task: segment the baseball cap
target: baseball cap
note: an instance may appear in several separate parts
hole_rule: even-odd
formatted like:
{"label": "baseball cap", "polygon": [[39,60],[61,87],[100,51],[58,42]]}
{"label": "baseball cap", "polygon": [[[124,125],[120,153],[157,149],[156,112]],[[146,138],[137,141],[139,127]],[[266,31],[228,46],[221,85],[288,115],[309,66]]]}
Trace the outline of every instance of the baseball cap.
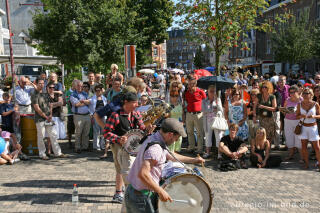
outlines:
{"label": "baseball cap", "polygon": [[168,118],[166,119],[162,122],[161,127],[163,129],[165,129],[170,132],[175,132],[179,134],[183,137],[187,137],[187,135],[183,126],[183,124],[176,119],[172,118]]}
{"label": "baseball cap", "polygon": [[2,138],[6,139],[10,139],[11,132],[10,134],[10,132],[2,131],[1,136]]}

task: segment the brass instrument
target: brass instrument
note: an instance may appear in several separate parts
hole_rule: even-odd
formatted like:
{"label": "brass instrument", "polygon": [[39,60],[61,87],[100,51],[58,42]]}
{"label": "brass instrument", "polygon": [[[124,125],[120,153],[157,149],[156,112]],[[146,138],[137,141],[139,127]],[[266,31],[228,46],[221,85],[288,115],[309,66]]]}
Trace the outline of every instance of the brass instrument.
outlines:
{"label": "brass instrument", "polygon": [[151,124],[155,124],[157,120],[161,120],[159,119],[168,117],[172,107],[168,104],[164,102],[162,102],[162,103],[156,106],[152,103],[152,107],[145,113],[142,116],[143,122],[144,120],[144,125],[147,126]]}

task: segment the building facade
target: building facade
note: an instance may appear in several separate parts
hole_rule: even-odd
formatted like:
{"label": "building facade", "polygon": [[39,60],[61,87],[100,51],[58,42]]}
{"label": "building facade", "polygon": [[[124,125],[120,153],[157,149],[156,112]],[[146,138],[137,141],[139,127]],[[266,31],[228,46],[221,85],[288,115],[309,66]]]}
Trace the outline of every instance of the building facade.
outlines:
{"label": "building facade", "polygon": [[153,63],[157,64],[157,69],[163,69],[161,70],[167,69],[167,54],[166,56],[167,49],[167,45],[165,40],[164,43],[158,44],[155,43],[157,42],[152,42],[152,57]]}
{"label": "building facade", "polygon": [[[195,69],[194,64],[194,58],[198,48],[201,48],[201,44],[199,44],[187,38],[187,35],[185,31],[181,29],[171,29],[173,30],[169,31],[168,30],[169,38],[167,42],[167,64],[168,68],[181,68],[187,70],[191,70]],[[203,44],[202,46],[204,58],[203,65],[206,66],[210,66],[210,53],[207,48],[203,48]]]}
{"label": "building facade", "polygon": [[[264,13],[264,18],[275,21],[275,16],[284,12],[284,4],[288,12],[289,10],[298,21],[303,15],[307,15],[308,21],[313,25],[319,24],[320,18],[320,0],[299,0],[295,1],[289,0],[272,0],[270,6]],[[262,32],[257,32],[257,59],[262,65],[262,69],[264,73],[270,71],[274,69],[278,72],[288,73],[291,70],[298,72],[299,66],[293,64],[283,63],[275,63],[274,55],[272,49],[272,45],[271,34]],[[305,63],[304,67],[299,68],[312,73],[314,73],[320,70],[320,63],[315,58]]]}

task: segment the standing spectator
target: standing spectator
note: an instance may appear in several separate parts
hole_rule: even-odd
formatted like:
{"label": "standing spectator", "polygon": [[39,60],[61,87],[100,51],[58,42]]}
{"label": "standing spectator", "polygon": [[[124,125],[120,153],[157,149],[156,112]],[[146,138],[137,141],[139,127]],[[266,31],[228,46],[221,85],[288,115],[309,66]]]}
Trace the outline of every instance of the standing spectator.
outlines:
{"label": "standing spectator", "polygon": [[55,86],[55,90],[54,93],[56,94],[63,95],[63,90],[64,92],[63,86],[59,81],[58,83],[58,78],[56,73],[52,72],[50,75],[49,80],[49,82],[53,82],[54,86]]}
{"label": "standing spectator", "polygon": [[[317,85],[313,88],[314,96],[313,100],[319,104],[320,106],[320,85]],[[320,119],[317,119],[318,132],[320,136]]]}
{"label": "standing spectator", "polygon": [[320,73],[316,74],[314,80],[316,85],[319,85],[320,83],[320,74],[318,74]]}
{"label": "standing spectator", "polygon": [[72,106],[70,100],[71,95],[76,89],[76,85],[78,80],[73,80],[72,83],[71,88],[67,91],[66,91],[65,95],[67,106],[68,111],[67,122],[67,133],[69,145],[69,148],[72,148],[72,142],[71,144],[72,134],[76,133],[75,132],[75,129],[73,117]]}
{"label": "standing spectator", "polygon": [[91,123],[90,115],[89,110],[90,100],[88,100],[88,94],[82,91],[82,87],[83,83],[81,81],[77,81],[76,86],[76,90],[71,94],[70,101],[72,105],[72,111],[74,115],[75,133],[75,152],[79,153],[83,150],[89,151],[89,135]]}
{"label": "standing spectator", "polygon": [[216,93],[215,86],[213,85],[208,87],[208,97],[202,101],[203,123],[205,138],[206,151],[204,155],[203,154],[203,158],[207,159],[210,155],[210,151],[212,146],[212,136],[213,131],[216,139],[215,144],[217,148],[219,147],[219,143],[225,132],[217,129],[212,129],[212,125],[218,113],[220,113],[222,117],[224,114],[222,105],[221,100],[220,98],[216,97]]}
{"label": "standing spectator", "polygon": [[31,96],[34,90],[35,89],[31,86],[28,86],[26,85],[27,81],[25,77],[23,76],[22,75],[19,82],[19,86],[16,89],[16,100],[15,100],[19,106],[19,109],[20,113],[26,114],[30,114],[32,112],[31,103]]}
{"label": "standing spectator", "polygon": [[121,80],[121,85],[123,84],[124,78],[122,74],[118,72],[118,65],[116,64],[112,64],[111,67],[111,73],[108,74],[106,80],[106,84],[107,88],[111,88],[112,87],[112,83],[114,78],[120,78]]}
{"label": "standing spectator", "polygon": [[12,104],[10,98],[9,93],[5,92],[2,96],[4,101],[5,102],[0,105],[0,113],[2,117],[2,130],[5,131],[12,133],[14,133],[13,126],[13,120],[14,108],[14,104]]}
{"label": "standing spectator", "polygon": [[184,96],[184,100],[187,105],[186,110],[186,126],[189,144],[188,149],[189,152],[193,152],[195,148],[195,143],[194,128],[196,128],[197,132],[197,153],[202,154],[203,150],[203,138],[204,140],[203,131],[203,127],[202,122],[203,116],[201,110],[202,110],[201,105],[202,107],[202,100],[206,98],[206,96],[205,92],[197,87],[197,80],[192,76],[188,76],[188,88],[185,93]]}
{"label": "standing spectator", "polygon": [[43,91],[45,94],[46,90],[48,81],[46,72],[45,71],[41,71],[40,74],[40,78],[44,80],[44,84]]}
{"label": "standing spectator", "polygon": [[95,76],[95,82],[98,84],[104,85],[102,83],[102,78],[101,71],[100,73],[96,73]]}
{"label": "standing spectator", "polygon": [[231,95],[231,101],[230,98],[225,106],[225,117],[228,122],[229,127],[230,126],[232,122],[238,125],[237,136],[241,137],[244,140],[248,139],[249,131],[249,129],[246,121],[247,117],[247,109],[246,105],[241,98],[241,94],[239,90],[235,89],[233,89]]}
{"label": "standing spectator", "polygon": [[89,72],[88,74],[88,78],[89,88],[90,93],[95,94],[95,90],[94,89],[97,84],[95,82],[95,76],[93,72]]}
{"label": "standing spectator", "polygon": [[256,132],[258,127],[258,125],[257,123],[253,121],[254,109],[255,103],[259,101],[258,100],[257,95],[259,94],[259,90],[255,88],[250,91],[250,101],[247,107],[248,122],[249,130],[248,142],[250,143],[253,138],[254,140]]}
{"label": "standing spectator", "polygon": [[121,80],[120,78],[116,78],[113,80],[112,87],[109,91],[106,97],[107,97],[108,104],[109,103],[111,103],[114,97],[121,93]]}
{"label": "standing spectator", "polygon": [[296,116],[295,108],[296,109],[298,104],[300,104],[301,100],[301,98],[298,92],[298,87],[294,85],[290,87],[289,91],[289,95],[290,97],[285,101],[284,106],[284,108],[288,109],[284,113],[285,117],[284,122],[284,131],[286,140],[286,144],[289,149],[289,154],[286,160],[290,160],[293,159],[293,156],[295,152],[295,148],[298,148],[301,155],[301,143],[299,137],[299,136],[294,133],[295,127],[299,124],[299,120]]}
{"label": "standing spectator", "polygon": [[[182,85],[181,83],[177,81],[173,81],[170,85],[169,92],[170,96],[169,101],[168,103],[171,105],[172,109],[170,112],[170,118],[174,118],[180,121],[181,123],[182,119],[182,115],[183,111],[182,104],[182,99],[180,91],[182,89]],[[179,139],[172,144],[168,147],[170,151],[175,152],[180,152],[181,150],[182,138],[180,135]]]}
{"label": "standing spectator", "polygon": [[255,105],[254,107],[253,116],[253,121],[256,122],[257,116],[258,114],[258,119],[261,127],[265,128],[267,133],[267,138],[270,142],[274,140],[275,134],[275,123],[273,117],[273,113],[276,109],[277,105],[275,96],[273,94],[273,88],[272,83],[268,81],[264,81],[261,86],[260,93],[258,96],[258,100]]}
{"label": "standing spectator", "polygon": [[[92,115],[97,111],[104,107],[107,103],[107,99],[102,95],[102,91],[103,87],[99,85],[96,85],[95,88],[95,94],[90,100],[90,114]],[[101,149],[105,147],[104,143],[103,142],[104,138],[100,136],[102,135],[102,129],[93,117],[93,149],[100,151]]]}
{"label": "standing spectator", "polygon": [[86,93],[88,96],[88,98],[90,98],[95,94],[91,92],[90,88],[90,84],[87,82],[83,82],[82,91]]}
{"label": "standing spectator", "polygon": [[59,106],[62,106],[63,102],[58,102],[50,103],[50,98],[48,93],[42,93],[42,87],[44,86],[44,82],[42,79],[38,79],[37,87],[39,88],[39,92],[34,94],[32,97],[32,101],[33,107],[35,111],[35,120],[37,131],[37,141],[39,152],[39,156],[44,160],[50,159],[45,155],[46,148],[43,140],[45,136],[45,132],[49,136],[55,156],[60,157],[67,157],[61,153],[61,149],[57,141],[57,133],[53,127],[52,122],[52,108]]}
{"label": "standing spectator", "polygon": [[159,90],[159,98],[162,99],[165,95],[165,78],[163,74],[161,73],[163,72],[159,72],[158,77],[157,75],[156,80],[160,87],[159,88],[160,92]]}
{"label": "standing spectator", "polygon": [[297,110],[296,115],[298,119],[303,122],[303,126],[301,135],[300,136],[301,141],[302,145],[302,154],[305,165],[304,168],[307,169],[309,168],[309,162],[308,151],[307,146],[310,141],[316,153],[316,157],[318,162],[319,170],[320,172],[320,157],[319,138],[318,129],[316,119],[320,119],[320,109],[319,104],[313,101],[312,102],[313,93],[312,89],[306,87],[303,91],[302,95],[303,99],[301,103],[297,105]]}
{"label": "standing spectator", "polygon": [[61,120],[62,109],[62,105],[54,105],[53,103],[57,103],[55,102],[62,103],[63,105],[63,100],[61,96],[59,94],[55,93],[54,92],[55,88],[54,83],[50,82],[47,85],[47,91],[49,99],[49,102],[53,104],[52,113],[52,120],[54,123],[53,128],[54,128],[57,135],[57,139],[65,139],[66,137],[65,127],[64,122],[65,121]]}

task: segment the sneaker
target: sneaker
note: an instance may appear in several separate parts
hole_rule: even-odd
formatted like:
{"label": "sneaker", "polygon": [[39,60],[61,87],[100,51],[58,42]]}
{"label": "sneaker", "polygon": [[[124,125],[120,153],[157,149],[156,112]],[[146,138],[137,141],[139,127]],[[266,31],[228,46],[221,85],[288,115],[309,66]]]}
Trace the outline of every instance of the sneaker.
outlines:
{"label": "sneaker", "polygon": [[15,163],[16,163],[20,161],[20,160],[21,159],[17,158],[12,161]]}
{"label": "sneaker", "polygon": [[46,156],[41,157],[42,160],[49,160],[49,157],[45,155]]}
{"label": "sneaker", "polygon": [[67,158],[68,156],[62,153],[63,154],[61,154],[58,156],[55,157],[59,158]]}
{"label": "sneaker", "polygon": [[208,153],[204,153],[202,157],[205,159],[209,158],[210,156],[210,154]]}
{"label": "sneaker", "polygon": [[121,193],[117,193],[115,194],[114,195],[112,201],[113,203],[117,203],[121,204],[123,201],[123,194]]}
{"label": "sneaker", "polygon": [[23,153],[19,155],[19,158],[22,160],[26,160],[24,161],[29,160],[31,159],[26,155]]}

